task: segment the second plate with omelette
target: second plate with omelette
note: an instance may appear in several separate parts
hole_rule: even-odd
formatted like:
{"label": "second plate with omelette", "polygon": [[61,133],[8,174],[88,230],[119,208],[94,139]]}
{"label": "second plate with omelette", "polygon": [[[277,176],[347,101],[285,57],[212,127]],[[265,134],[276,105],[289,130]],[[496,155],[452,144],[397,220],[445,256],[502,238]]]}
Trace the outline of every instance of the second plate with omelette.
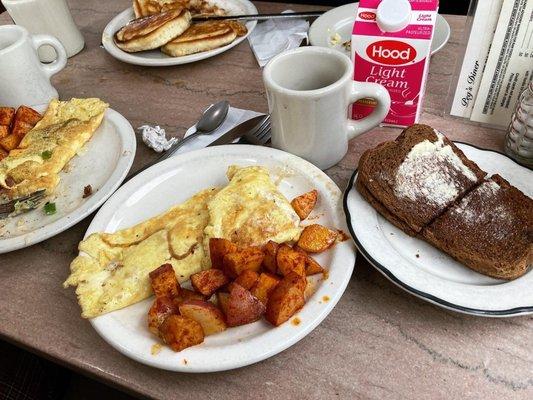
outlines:
{"label": "second plate with omelette", "polygon": [[[163,212],[172,206],[183,202],[200,191],[213,187],[228,186],[227,169],[234,164],[239,167],[260,166],[266,167],[281,193],[288,199],[313,189],[318,190],[319,200],[306,225],[316,223],[346,231],[340,190],[322,171],[300,158],[274,149],[243,145],[213,147],[179,155],[149,169],[133,179],[113,195],[97,214],[86,233],[86,238],[94,232],[114,232],[146,220]],[[354,267],[355,251],[352,241],[343,241],[324,253],[319,254],[316,258],[328,271],[327,277],[319,282],[314,293],[296,316],[297,324],[291,321],[274,328],[263,320],[247,325],[236,327],[206,338],[204,343],[176,352],[165,346],[154,351],[154,346],[158,341],[146,327],[146,314],[154,298],[149,298],[124,308],[90,319],[91,324],[106,341],[122,353],[142,363],[163,369],[188,372],[211,372],[237,368],[263,360],[282,351],[300,340],[312,330],[328,315],[340,298],[347,285]]]}

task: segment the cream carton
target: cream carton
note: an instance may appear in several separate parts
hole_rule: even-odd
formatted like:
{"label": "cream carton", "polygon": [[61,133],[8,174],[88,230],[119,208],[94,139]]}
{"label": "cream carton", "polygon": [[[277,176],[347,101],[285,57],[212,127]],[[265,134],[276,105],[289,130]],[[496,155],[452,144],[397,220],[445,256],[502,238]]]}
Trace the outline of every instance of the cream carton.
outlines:
{"label": "cream carton", "polygon": [[[428,72],[431,45],[438,8],[438,0],[360,0],[352,35],[351,48],[354,67],[354,80],[362,82],[373,82],[381,84],[388,89],[391,99],[390,111],[384,121],[384,125],[408,126],[418,121]],[[353,119],[361,119],[373,111],[376,103],[371,99],[363,99],[353,104],[352,115]]]}

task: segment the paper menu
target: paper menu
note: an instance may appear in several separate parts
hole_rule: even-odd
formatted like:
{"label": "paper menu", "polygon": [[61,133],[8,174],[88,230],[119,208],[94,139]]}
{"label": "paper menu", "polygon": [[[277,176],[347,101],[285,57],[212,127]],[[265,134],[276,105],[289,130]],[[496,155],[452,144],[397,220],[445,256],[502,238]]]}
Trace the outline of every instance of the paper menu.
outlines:
{"label": "paper menu", "polygon": [[486,64],[470,118],[473,121],[503,126],[508,126],[519,95],[532,79],[533,71],[533,0],[504,0]]}
{"label": "paper menu", "polygon": [[478,0],[474,19],[472,25],[464,58],[459,76],[450,114],[466,118],[470,117],[483,74],[490,47],[496,28],[502,4],[504,0]]}

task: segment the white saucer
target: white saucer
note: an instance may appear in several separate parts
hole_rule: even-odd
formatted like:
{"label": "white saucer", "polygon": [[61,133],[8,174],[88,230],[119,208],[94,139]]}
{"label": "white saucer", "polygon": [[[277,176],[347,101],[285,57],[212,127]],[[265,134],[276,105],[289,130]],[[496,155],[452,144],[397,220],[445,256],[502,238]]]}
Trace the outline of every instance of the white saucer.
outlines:
{"label": "white saucer", "polygon": [[[237,38],[230,44],[211,50],[185,56],[177,57],[172,57],[165,54],[158,49],[134,53],[129,53],[125,52],[116,46],[113,39],[114,34],[131,20],[135,18],[133,8],[130,7],[119,14],[108,23],[103,32],[102,37],[102,43],[105,49],[114,57],[126,63],[145,66],[169,66],[186,64],[212,57],[233,48],[247,38],[257,24],[257,21],[252,21],[245,23],[248,30],[246,35]],[[248,0],[217,0],[215,4],[224,9],[231,15],[246,14],[258,14],[257,8]]]}
{"label": "white saucer", "polygon": [[[448,309],[468,314],[497,317],[521,315],[533,313],[533,270],[513,281],[498,280],[476,273],[424,241],[407,235],[383,218],[359,193],[353,186],[357,175],[357,170],[353,175],[344,196],[344,206],[350,231],[361,254],[393,283],[420,298]],[[530,197],[533,196],[533,171],[519,165],[505,155],[494,151],[479,149],[471,145],[456,143],[469,159],[475,162],[490,175],[497,173]]]}
{"label": "white saucer", "polygon": [[[358,6],[358,1],[338,7],[328,11],[315,20],[309,30],[309,38],[311,45],[325,47],[333,48],[343,52],[350,56],[350,51],[347,51],[341,44],[350,40]],[[439,51],[448,42],[450,35],[450,27],[446,20],[439,14],[437,17],[434,35],[431,47],[431,53],[432,55]],[[332,44],[331,39],[337,32],[342,39],[338,43]]]}
{"label": "white saucer", "polygon": [[[279,186],[281,192],[289,199],[315,188],[319,193],[319,200],[315,209],[311,214],[312,222],[348,231],[342,206],[342,193],[332,180],[315,166],[296,156],[272,148],[244,145],[227,145],[210,147],[177,155],[146,170],[128,182],[115,193],[98,212],[87,231],[86,236],[94,232],[112,232],[135,224],[162,212],[171,206],[182,202],[197,192],[208,187],[227,185],[226,170],[229,165],[263,165],[281,179]],[[318,282],[316,291],[297,314],[299,324],[288,322],[276,328],[262,320],[248,325],[232,328],[218,334],[207,337],[203,343],[176,353],[166,346],[156,355],[151,354],[151,348],[159,340],[149,332],[147,325],[147,313],[153,297],[123,309],[92,319],[91,324],[108,343],[123,354],[139,362],[162,369],[186,372],[210,372],[227,370],[244,366],[266,359],[290,347],[311,332],[331,311],[345,290],[353,270],[355,259],[355,248],[351,240],[337,244],[334,248],[316,256],[317,260],[329,270],[329,278]]]}

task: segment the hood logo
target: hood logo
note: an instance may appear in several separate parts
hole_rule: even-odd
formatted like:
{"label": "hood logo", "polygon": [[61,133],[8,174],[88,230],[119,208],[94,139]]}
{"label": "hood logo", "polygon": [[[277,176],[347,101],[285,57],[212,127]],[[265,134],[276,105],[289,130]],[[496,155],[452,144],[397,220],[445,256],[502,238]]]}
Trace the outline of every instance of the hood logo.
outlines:
{"label": "hood logo", "polygon": [[379,63],[389,65],[401,65],[413,61],[416,57],[417,53],[414,47],[404,42],[393,40],[383,40],[372,43],[366,48],[366,53],[369,58]]}
{"label": "hood logo", "polygon": [[364,20],[375,20],[376,18],[376,14],[372,12],[361,12],[358,14],[359,18],[360,18]]}

